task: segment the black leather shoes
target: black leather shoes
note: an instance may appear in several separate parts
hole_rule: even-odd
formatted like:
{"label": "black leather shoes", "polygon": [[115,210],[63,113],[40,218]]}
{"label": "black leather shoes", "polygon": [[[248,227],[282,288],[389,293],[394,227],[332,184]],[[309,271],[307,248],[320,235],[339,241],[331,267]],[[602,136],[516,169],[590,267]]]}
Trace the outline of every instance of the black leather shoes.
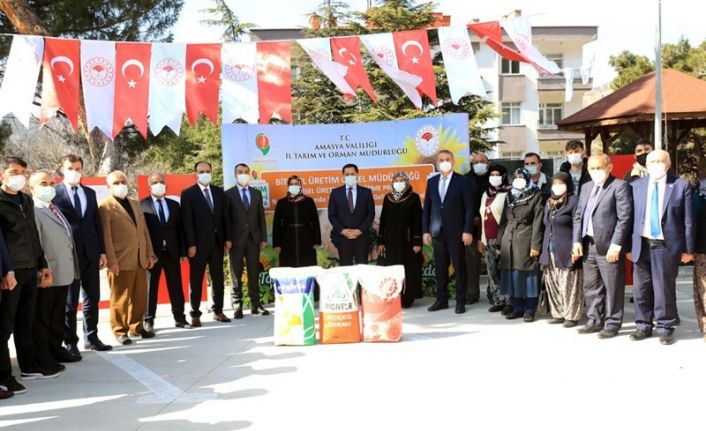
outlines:
{"label": "black leather shoes", "polygon": [[595,332],[598,332],[602,330],[602,326],[598,325],[590,325],[588,324],[578,330],[579,335],[580,334],[587,334]]}
{"label": "black leather shoes", "polygon": [[455,307],[455,314],[463,314],[466,312],[466,308],[464,303],[457,302],[456,306]]}
{"label": "black leather shoes", "polygon": [[504,316],[506,316],[513,313],[513,309],[511,304],[510,306],[509,304],[503,307],[501,314]]}
{"label": "black leather shoes", "polygon": [[138,335],[143,339],[146,339],[155,337],[155,333],[153,331],[149,331],[145,329],[142,329]]}
{"label": "black leather shoes", "polygon": [[267,310],[261,305],[257,305],[259,306],[252,307],[251,310],[251,314],[254,315],[259,315],[266,316],[270,314],[268,310]]}
{"label": "black leather shoes", "polygon": [[79,350],[77,344],[68,344],[66,348],[66,349],[68,353],[78,357],[81,358],[81,355]]}
{"label": "black leather shoes", "polygon": [[521,312],[512,312],[506,315],[505,314],[505,318],[509,320],[513,320],[524,316],[525,315]]}
{"label": "black leather shoes", "polygon": [[505,306],[501,304],[494,304],[496,305],[492,305],[488,310],[488,312],[495,313],[495,312],[499,312],[503,310]]}
{"label": "black leather shoes", "polygon": [[643,340],[652,336],[652,333],[648,331],[640,329],[638,329],[630,335],[630,339],[634,341],[638,341]]}
{"label": "black leather shoes", "polygon": [[526,313],[523,317],[523,321],[527,323],[533,322],[535,320],[535,316],[531,314]]}
{"label": "black leather shoes", "polygon": [[603,339],[613,338],[614,337],[618,335],[618,331],[617,330],[609,329],[604,329],[599,332],[598,337],[598,338]]}
{"label": "black leather shoes", "polygon": [[562,325],[565,328],[571,328],[575,327],[578,323],[577,321],[573,320],[565,320]]}
{"label": "black leather shoes", "polygon": [[565,321],[565,319],[561,318],[554,318],[550,320],[547,322],[550,324],[563,324]]}
{"label": "black leather shoes", "polygon": [[439,300],[437,299],[431,306],[426,309],[431,312],[449,308],[448,307],[448,301],[446,300]]}
{"label": "black leather shoes", "polygon": [[672,334],[663,334],[659,336],[659,340],[660,344],[665,345],[669,345],[673,344],[675,340],[674,339]]}
{"label": "black leather shoes", "polygon": [[71,353],[65,348],[61,348],[54,358],[57,361],[61,363],[69,363],[78,362],[82,360],[81,354],[76,355]]}
{"label": "black leather shoes", "polygon": [[112,346],[104,344],[102,341],[96,338],[84,346],[86,350],[104,351],[108,351],[112,350]]}

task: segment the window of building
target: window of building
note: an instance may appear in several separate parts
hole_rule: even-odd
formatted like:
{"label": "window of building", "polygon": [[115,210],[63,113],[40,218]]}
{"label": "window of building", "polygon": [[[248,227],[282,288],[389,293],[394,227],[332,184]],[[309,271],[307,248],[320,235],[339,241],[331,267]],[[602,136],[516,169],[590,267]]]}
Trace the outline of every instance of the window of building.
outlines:
{"label": "window of building", "polygon": [[520,103],[512,102],[514,103],[502,103],[501,110],[501,125],[517,125],[521,124],[521,112]]}
{"label": "window of building", "polygon": [[555,62],[560,69],[563,69],[563,54],[546,54],[545,57],[549,60]]}
{"label": "window of building", "polygon": [[563,105],[559,103],[540,103],[539,106],[539,123],[538,121],[539,128],[555,128],[556,122],[562,119],[563,115]]}
{"label": "window of building", "polygon": [[511,152],[513,151],[507,152],[503,151],[501,155],[502,158],[515,160],[520,159],[524,156],[524,152],[519,151]]}
{"label": "window of building", "polygon": [[520,74],[520,62],[508,60],[504,58],[501,61],[501,73],[504,74]]}

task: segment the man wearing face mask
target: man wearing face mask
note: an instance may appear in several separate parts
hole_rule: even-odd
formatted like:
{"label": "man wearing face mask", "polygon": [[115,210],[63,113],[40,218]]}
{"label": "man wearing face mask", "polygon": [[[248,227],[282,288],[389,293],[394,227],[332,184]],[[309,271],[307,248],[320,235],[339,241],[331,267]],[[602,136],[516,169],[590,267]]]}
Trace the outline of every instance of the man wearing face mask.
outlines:
{"label": "man wearing face mask", "polygon": [[483,153],[477,153],[473,156],[472,171],[466,174],[473,193],[476,198],[474,205],[474,223],[473,242],[465,250],[465,260],[467,275],[467,282],[466,303],[470,305],[478,302],[480,297],[480,277],[481,259],[483,252],[483,246],[480,240],[481,236],[480,211],[480,202],[481,198],[489,186],[489,158]]}
{"label": "man wearing face mask", "polygon": [[448,268],[450,263],[454,265],[456,286],[456,299],[455,314],[465,314],[466,290],[465,280],[466,274],[464,246],[469,246],[473,240],[473,217],[475,213],[474,205],[477,201],[467,179],[453,170],[454,154],[447,150],[440,150],[437,156],[437,166],[440,173],[428,179],[422,217],[423,233],[423,240],[426,245],[433,244],[436,271],[437,299],[427,310],[432,312],[448,308],[449,293],[448,288]]}
{"label": "man wearing face mask", "polygon": [[35,316],[32,330],[37,364],[42,368],[63,371],[65,367],[59,363],[63,358],[64,323],[68,287],[79,278],[78,258],[76,253],[70,224],[52,202],[55,196],[55,182],[51,171],[41,170],[31,174],[30,184],[35,210],[34,215],[39,234],[39,238],[52,274],[52,285],[38,290],[35,308]]}
{"label": "man wearing face mask", "polygon": [[158,260],[148,273],[148,291],[147,312],[144,319],[144,329],[149,332],[153,332],[157,303],[160,276],[164,274],[171,305],[171,311],[177,328],[192,328],[187,322],[184,313],[184,296],[182,288],[181,262],[186,256],[185,244],[182,231],[179,203],[166,197],[166,185],[165,176],[160,173],[155,173],[149,176],[150,195],[140,201],[152,243],[152,247]]}
{"label": "man wearing face mask", "polygon": [[84,347],[90,350],[107,351],[113,347],[105,344],[98,338],[98,328],[100,293],[100,280],[99,271],[106,266],[107,262],[102,228],[95,191],[89,187],[84,187],[81,183],[83,168],[83,158],[72,154],[62,156],[61,167],[64,181],[56,187],[56,196],[52,202],[71,225],[74,242],[79,261],[80,279],[73,282],[68,290],[65,323],[65,337],[66,351],[62,353],[62,362],[71,362],[82,359],[77,344],[79,340],[77,333],[77,313],[79,298],[83,298],[83,313]]}
{"label": "man wearing face mask", "polygon": [[153,267],[156,259],[142,209],[138,201],[128,198],[129,189],[126,175],[120,171],[113,171],[106,177],[111,195],[99,202],[99,211],[103,227],[108,263],[108,279],[110,286],[110,317],[112,330],[118,342],[124,346],[132,343],[130,336],[135,337],[150,338],[154,337],[154,332],[145,330],[143,324],[147,300],[147,271]]}
{"label": "man wearing face mask", "polygon": [[625,174],[624,180],[630,183],[648,175],[646,163],[648,153],[652,151],[652,146],[650,142],[643,139],[641,139],[636,144],[634,149],[635,161],[630,171]]}
{"label": "man wearing face mask", "polygon": [[0,227],[10,253],[16,284],[14,288],[10,287],[11,277],[6,277],[2,287],[0,306],[0,384],[17,395],[27,390],[13,378],[8,346],[9,336],[13,334],[17,355],[17,361],[24,379],[49,378],[57,376],[59,371],[38,367],[35,360],[35,351],[31,331],[38,285],[43,288],[52,285],[52,276],[42,250],[34,217],[34,205],[32,199],[21,191],[26,186],[27,163],[17,157],[5,157],[0,160],[0,169],[2,173],[2,186],[0,186]]}
{"label": "man wearing face mask", "polygon": [[375,216],[374,200],[370,188],[357,185],[359,169],[355,164],[347,164],[341,169],[345,185],[332,189],[329,199],[328,217],[332,227],[331,238],[339,253],[339,258],[341,265],[368,264],[369,246],[369,230]]}
{"label": "man wearing face mask", "polygon": [[674,342],[673,333],[677,315],[676,292],[676,280],[679,264],[692,262],[695,244],[695,226],[691,187],[687,181],[668,174],[671,164],[669,153],[662,150],[654,150],[646,157],[648,176],[635,181],[632,189],[635,206],[631,254],[627,257],[634,262],[634,294],[635,313],[637,330],[631,335],[631,339],[636,341],[651,337],[654,323],[661,344],[668,345]]}
{"label": "man wearing face mask", "polygon": [[570,174],[573,184],[574,189],[579,195],[583,185],[591,180],[590,176],[587,169],[587,159],[584,155],[584,145],[582,141],[578,140],[570,140],[565,147],[567,157],[567,161],[562,163],[560,167],[560,171]]}
{"label": "man wearing face mask", "polygon": [[199,161],[194,166],[194,174],[197,180],[196,184],[182,191],[181,198],[181,216],[190,267],[190,283],[191,325],[195,327],[201,327],[201,317],[200,307],[204,277],[207,265],[211,279],[211,289],[213,305],[213,320],[226,323],[231,321],[223,313],[224,287],[224,277],[223,270],[224,250],[228,252],[232,246],[227,236],[224,206],[224,196],[223,189],[211,183],[211,166],[209,162]]}
{"label": "man wearing face mask", "polygon": [[629,245],[633,211],[633,202],[630,187],[627,183],[610,175],[612,165],[609,157],[604,154],[591,156],[588,161],[588,171],[593,181],[584,184],[574,215],[572,260],[575,261],[582,257],[583,269],[583,287],[586,304],[587,325],[578,330],[583,334],[598,332],[599,338],[611,338],[617,335],[623,323],[625,280],[625,254]]}
{"label": "man wearing face mask", "polygon": [[233,282],[232,301],[235,319],[243,319],[242,309],[243,305],[242,277],[245,268],[247,270],[248,288],[252,315],[269,315],[269,311],[264,308],[260,302],[259,267],[260,250],[267,246],[267,232],[262,194],[254,188],[249,186],[250,176],[250,167],[243,163],[238,163],[233,170],[238,184],[225,192],[225,212],[230,234],[228,238],[233,245],[229,257],[231,274]]}
{"label": "man wearing face mask", "polygon": [[524,167],[530,175],[530,186],[538,188],[540,190],[542,197],[542,206],[546,203],[547,199],[551,196],[551,184],[548,180],[545,174],[541,172],[542,166],[540,155],[536,153],[530,152],[525,155],[524,160]]}

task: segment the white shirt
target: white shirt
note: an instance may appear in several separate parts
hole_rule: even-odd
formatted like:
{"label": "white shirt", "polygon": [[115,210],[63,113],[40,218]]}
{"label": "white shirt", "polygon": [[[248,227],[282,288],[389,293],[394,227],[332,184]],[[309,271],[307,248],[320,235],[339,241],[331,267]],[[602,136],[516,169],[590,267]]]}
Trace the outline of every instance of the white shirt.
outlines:
{"label": "white shirt", "polygon": [[[442,173],[439,174],[439,180],[438,191],[442,202],[445,200],[445,196],[448,192],[449,187],[451,179],[454,173],[452,170],[446,178],[445,185],[444,187],[444,177]],[[445,186],[445,191],[444,189],[442,193],[442,190]]]}
{"label": "white shirt", "polygon": [[157,202],[161,200],[164,213],[165,217],[165,220],[169,220],[169,216],[170,214],[167,202],[166,201],[165,197],[158,198],[153,195],[151,195],[156,213],[159,218],[160,204]]}
{"label": "white shirt", "polygon": [[348,195],[348,190],[351,189],[352,193],[353,205],[353,209],[355,209],[357,198],[357,185],[353,185],[355,186],[345,186],[346,200]]}
{"label": "white shirt", "polygon": [[85,191],[83,187],[80,183],[76,186],[72,186],[66,182],[66,188],[71,202],[75,209],[74,200],[74,191],[73,187],[77,187],[77,191],[80,203],[81,203],[82,215],[81,213],[82,218],[85,214],[87,207],[87,197]]}
{"label": "white shirt", "polygon": [[651,215],[652,197],[655,181],[650,177],[648,177],[648,184],[644,223],[641,236],[650,239],[664,240],[664,238],[661,226],[662,212],[666,188],[666,181],[667,177],[666,175],[656,181],[658,184],[659,199],[658,197],[659,207],[659,216],[660,234],[656,237],[652,236],[651,231]]}

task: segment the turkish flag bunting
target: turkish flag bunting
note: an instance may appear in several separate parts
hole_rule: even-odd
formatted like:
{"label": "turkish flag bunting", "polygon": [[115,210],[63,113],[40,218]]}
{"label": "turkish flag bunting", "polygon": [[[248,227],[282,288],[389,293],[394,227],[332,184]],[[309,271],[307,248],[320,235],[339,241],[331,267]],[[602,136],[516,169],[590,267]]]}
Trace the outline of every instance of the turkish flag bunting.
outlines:
{"label": "turkish flag bunting", "polygon": [[186,108],[188,121],[192,125],[199,119],[199,115],[202,113],[215,124],[217,123],[221,63],[221,44],[188,44],[186,52]]}
{"label": "turkish flag bunting", "polygon": [[519,52],[505,45],[502,40],[502,33],[501,26],[499,21],[490,21],[492,22],[477,23],[468,25],[468,28],[475,32],[478,37],[489,46],[504,58],[508,60],[529,63],[531,62],[523,55]]}
{"label": "turkish flag bunting", "polygon": [[286,122],[291,123],[291,40],[281,42],[257,42],[257,74],[258,86],[259,124],[268,124],[275,113]]}
{"label": "turkish flag bunting", "polygon": [[361,86],[374,102],[378,100],[370,82],[362,61],[360,39],[356,36],[351,37],[331,38],[330,40],[332,60],[348,67],[348,70],[344,78],[354,90]]}
{"label": "turkish flag bunting", "polygon": [[69,39],[46,38],[43,60],[42,102],[40,113],[40,126],[44,125],[56,112],[60,108],[64,111],[74,130],[77,129],[79,102],[80,63],[80,41]]}
{"label": "turkish flag bunting", "polygon": [[429,44],[427,36],[426,30],[412,30],[408,31],[393,32],[393,36],[399,69],[418,76],[422,78],[422,82],[417,86],[417,90],[422,94],[429,96],[435,105],[437,104],[436,85]]}
{"label": "turkish flag bunting", "polygon": [[149,95],[151,48],[150,43],[120,42],[116,44],[116,74],[113,123],[113,138],[119,134],[128,121],[135,125],[143,138],[147,139],[147,119]]}

